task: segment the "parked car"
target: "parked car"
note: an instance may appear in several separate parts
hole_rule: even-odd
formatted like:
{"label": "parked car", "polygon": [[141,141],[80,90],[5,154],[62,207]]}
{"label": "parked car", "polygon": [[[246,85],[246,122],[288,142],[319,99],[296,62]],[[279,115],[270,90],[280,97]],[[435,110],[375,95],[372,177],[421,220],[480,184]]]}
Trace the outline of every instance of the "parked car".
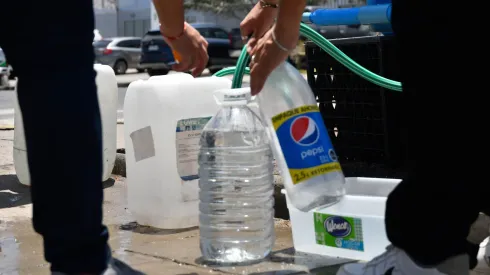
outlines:
{"label": "parked car", "polygon": [[5,55],[2,49],[0,47],[0,89],[8,89],[10,88],[9,81],[10,70],[8,65],[6,59]]}
{"label": "parked car", "polygon": [[[238,57],[235,53],[234,41],[232,35],[223,28],[214,24],[199,23],[195,24],[191,24],[208,42],[208,50],[209,60],[207,67],[211,73],[216,72],[225,67],[234,66]],[[157,75],[166,75],[170,70],[171,66],[175,61],[171,50],[164,40],[159,30],[150,30],[142,37],[142,52],[140,64],[140,68],[145,68],[150,76]]]}
{"label": "parked car", "polygon": [[141,54],[141,38],[135,37],[116,37],[112,38],[104,38],[93,43],[95,54],[95,62],[111,66],[114,70],[116,74],[122,74],[126,73],[127,69],[132,68],[136,69],[140,72],[144,71],[142,70],[139,65]]}

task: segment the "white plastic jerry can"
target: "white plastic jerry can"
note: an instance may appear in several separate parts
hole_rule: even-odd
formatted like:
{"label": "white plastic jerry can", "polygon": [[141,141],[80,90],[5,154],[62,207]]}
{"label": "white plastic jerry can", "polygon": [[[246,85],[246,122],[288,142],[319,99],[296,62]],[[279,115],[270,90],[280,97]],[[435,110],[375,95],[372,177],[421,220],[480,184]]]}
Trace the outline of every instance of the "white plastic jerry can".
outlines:
{"label": "white plastic jerry can", "polygon": [[[98,97],[102,123],[103,143],[103,172],[102,181],[109,179],[114,165],[117,147],[117,113],[118,91],[117,81],[113,70],[110,66],[98,64],[94,64],[94,69],[97,73],[96,79],[96,83],[98,90]],[[14,164],[18,179],[23,184],[30,185],[30,178],[28,166],[25,140],[22,117],[17,98],[17,93],[15,93],[16,96],[14,110],[14,143],[13,154]]]}
{"label": "white plastic jerry can", "polygon": [[198,184],[198,165],[197,160],[199,149],[199,142],[201,131],[209,120],[216,114],[219,108],[213,96],[213,91],[231,87],[231,80],[226,78],[212,77],[194,78],[187,74],[172,74],[150,79],[146,81],[142,80],[132,82],[127,91],[124,104],[128,207],[138,223],[158,228],[171,229],[187,228],[197,226],[198,222],[199,189]]}

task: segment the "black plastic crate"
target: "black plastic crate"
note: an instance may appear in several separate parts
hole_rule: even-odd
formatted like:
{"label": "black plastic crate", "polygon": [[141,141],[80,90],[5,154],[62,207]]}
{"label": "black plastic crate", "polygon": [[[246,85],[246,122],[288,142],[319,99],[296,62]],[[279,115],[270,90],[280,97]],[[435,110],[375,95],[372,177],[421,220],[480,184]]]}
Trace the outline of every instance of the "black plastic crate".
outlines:
{"label": "black plastic crate", "polygon": [[[306,51],[308,66],[307,74],[309,83],[316,97],[326,125],[343,169],[346,176],[383,177],[402,177],[404,173],[404,146],[401,138],[402,120],[402,93],[382,88],[358,76],[338,62],[312,42],[306,42]],[[373,36],[330,40],[335,45],[352,59],[369,70],[392,80],[399,80],[399,71],[393,37]]]}

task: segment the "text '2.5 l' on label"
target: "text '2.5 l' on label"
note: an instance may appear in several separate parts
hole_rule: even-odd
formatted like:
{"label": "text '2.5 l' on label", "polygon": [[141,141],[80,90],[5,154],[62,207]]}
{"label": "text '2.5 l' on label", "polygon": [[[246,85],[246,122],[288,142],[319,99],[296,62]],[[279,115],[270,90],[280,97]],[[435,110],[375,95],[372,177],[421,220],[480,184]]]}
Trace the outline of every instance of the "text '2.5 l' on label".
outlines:
{"label": "text '2.5 l' on label", "polygon": [[341,168],[329,137],[320,112],[318,106],[314,105],[309,105],[300,107],[278,114],[272,118],[273,125],[275,130],[291,176],[294,185],[300,183],[314,177],[336,171],[341,171]]}

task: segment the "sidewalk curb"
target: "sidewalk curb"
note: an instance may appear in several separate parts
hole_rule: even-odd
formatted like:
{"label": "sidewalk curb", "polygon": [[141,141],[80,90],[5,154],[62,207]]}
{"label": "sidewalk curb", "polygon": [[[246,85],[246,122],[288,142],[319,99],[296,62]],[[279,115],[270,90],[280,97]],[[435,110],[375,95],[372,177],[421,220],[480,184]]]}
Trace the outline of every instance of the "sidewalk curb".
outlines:
{"label": "sidewalk curb", "polygon": [[5,125],[0,125],[0,131],[14,130],[14,125],[12,124],[3,124]]}

